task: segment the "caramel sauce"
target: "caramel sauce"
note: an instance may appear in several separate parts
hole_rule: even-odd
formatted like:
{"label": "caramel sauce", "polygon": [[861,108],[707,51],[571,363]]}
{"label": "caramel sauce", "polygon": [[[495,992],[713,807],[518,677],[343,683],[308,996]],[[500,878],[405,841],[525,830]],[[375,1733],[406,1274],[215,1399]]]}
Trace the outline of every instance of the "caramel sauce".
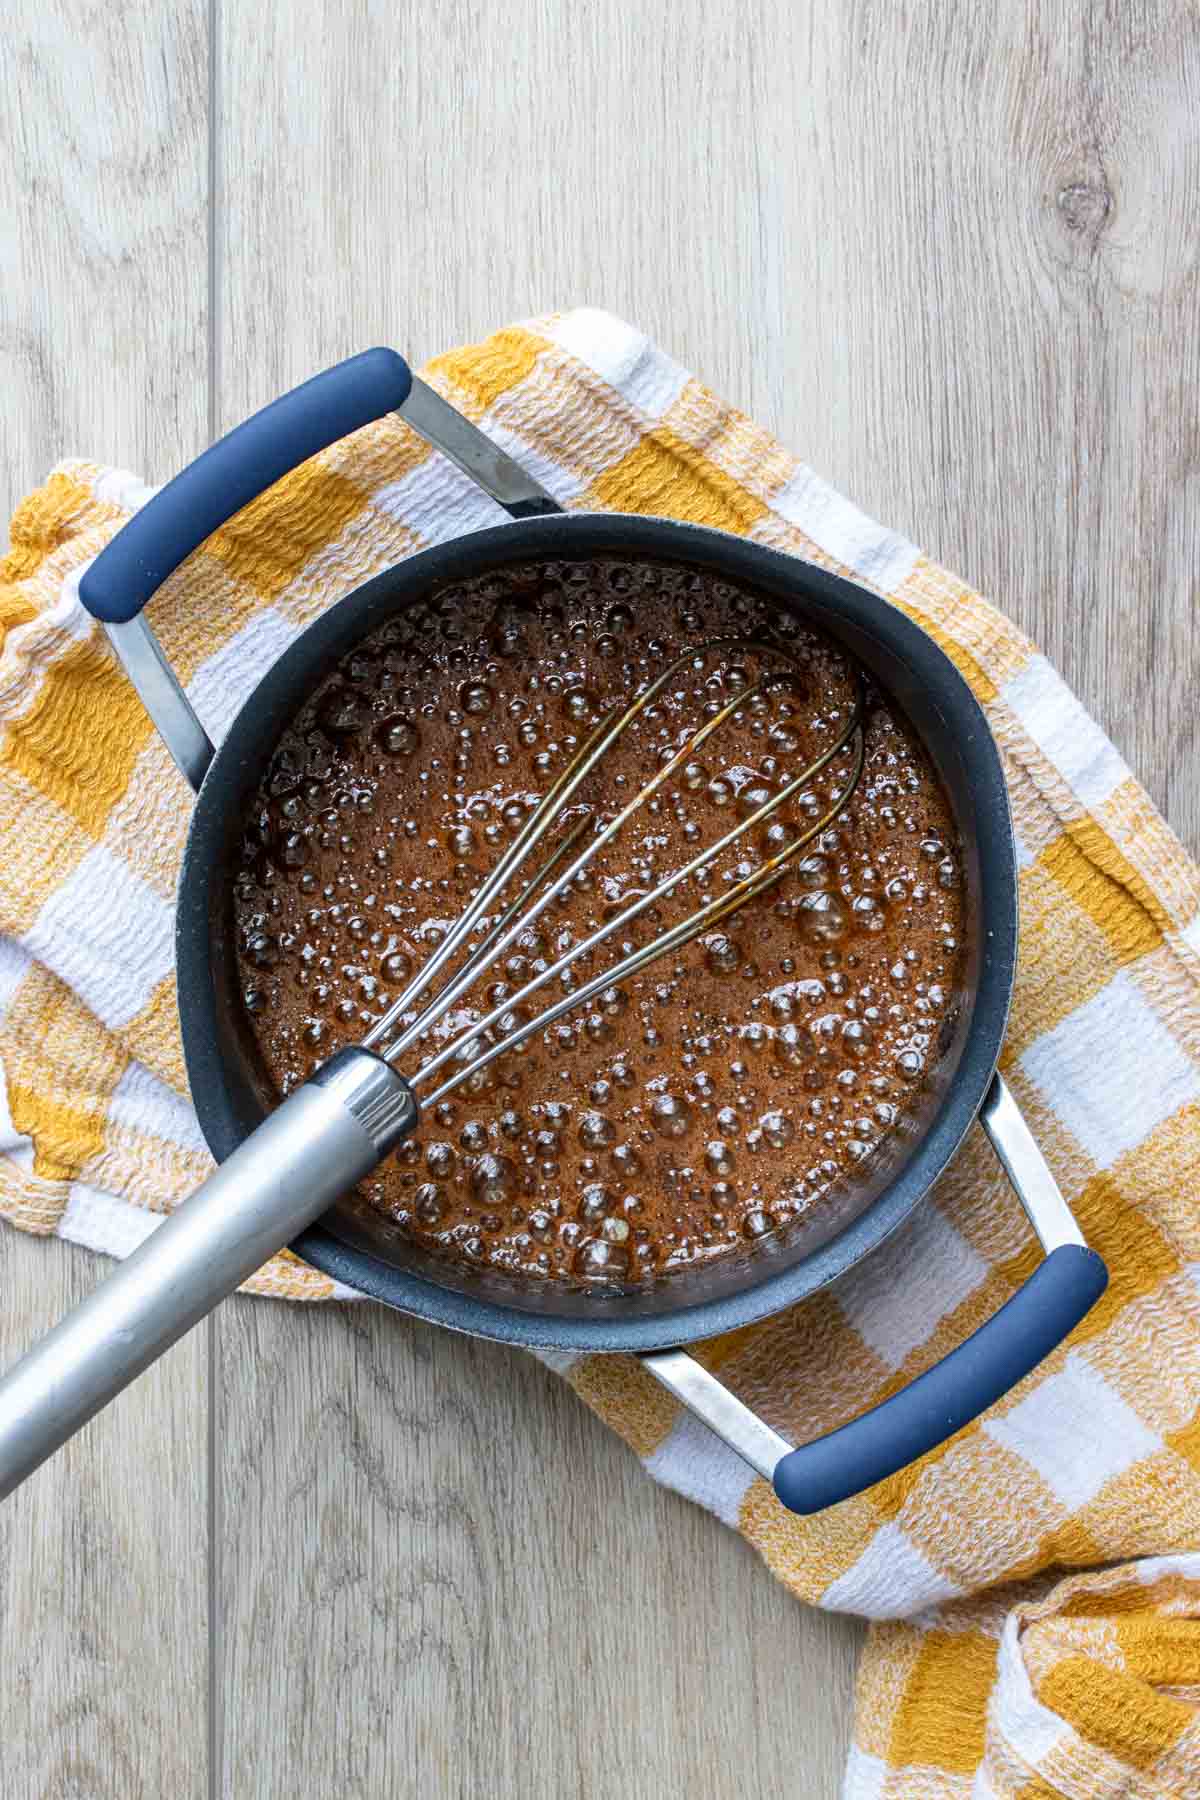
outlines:
{"label": "caramel sauce", "polygon": [[[761,597],[714,577],[651,562],[614,560],[520,566],[444,592],[382,626],[331,671],[281,739],[247,817],[234,895],[243,996],[251,1028],[276,1089],[284,1095],[340,1046],[361,1040],[463,908],[553,780],[609,707],[635,693],[688,647],[733,637],[739,645],[696,654],[613,750],[577,797],[597,818],[610,819],[717,708],[768,673],[787,675],[747,701],[630,821],[578,882],[525,931],[429,1039],[433,1049],[463,1032],[588,933],[722,836],[835,743],[854,701],[855,673],[840,650]],[[781,882],[718,929],[616,986],[475,1075],[423,1116],[417,1135],[360,1187],[368,1201],[439,1255],[550,1280],[625,1282],[659,1276],[780,1230],[865,1174],[918,1102],[954,1018],[961,975],[963,907],[959,850],[947,801],[916,735],[896,706],[867,683],[864,776],[845,808],[813,838]],[[529,1003],[533,1012],[705,902],[830,811],[852,768],[847,748],[778,814]]]}

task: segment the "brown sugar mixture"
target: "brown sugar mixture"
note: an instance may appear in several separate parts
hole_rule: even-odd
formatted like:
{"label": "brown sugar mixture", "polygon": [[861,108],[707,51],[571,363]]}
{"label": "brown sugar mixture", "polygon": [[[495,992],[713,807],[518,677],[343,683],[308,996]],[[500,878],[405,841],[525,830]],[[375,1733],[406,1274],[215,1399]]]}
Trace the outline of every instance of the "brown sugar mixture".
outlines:
{"label": "brown sugar mixture", "polygon": [[[779,882],[727,921],[531,1037],[424,1112],[417,1134],[360,1186],[363,1195],[428,1250],[544,1280],[627,1282],[659,1276],[779,1230],[861,1178],[917,1104],[952,1024],[959,991],[963,913],[959,851],[946,799],[914,732],[893,704],[867,683],[863,777],[847,804],[831,816],[854,768],[850,744],[775,814],[499,1023],[500,1032],[531,1016],[727,889],[809,828],[815,834]],[[596,724],[694,647],[681,668],[591,775],[545,848],[588,815],[579,849],[732,697],[748,697],[476,984],[399,1066],[409,1074],[593,931],[729,832],[839,740],[859,679],[843,653],[765,599],[712,576],[644,561],[525,564],[441,593],[383,625],[330,674],[281,739],[248,817],[234,896],[244,1003],[267,1070],[284,1095],[340,1046],[358,1041],[398,996]]]}

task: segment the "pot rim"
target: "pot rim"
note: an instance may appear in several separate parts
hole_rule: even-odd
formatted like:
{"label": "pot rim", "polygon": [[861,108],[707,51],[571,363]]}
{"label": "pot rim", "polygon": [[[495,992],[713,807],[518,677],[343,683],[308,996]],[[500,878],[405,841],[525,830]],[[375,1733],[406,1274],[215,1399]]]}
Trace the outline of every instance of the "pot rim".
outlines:
{"label": "pot rim", "polygon": [[800,605],[872,640],[920,687],[968,767],[980,868],[980,965],[961,1057],[922,1136],[875,1200],[814,1252],[781,1268],[764,1258],[761,1278],[731,1293],[655,1312],[572,1317],[508,1306],[437,1284],[344,1241],[320,1221],[292,1243],[299,1257],[349,1287],[445,1327],[534,1349],[637,1352],[690,1343],[759,1321],[828,1284],[874,1250],[906,1219],[955,1154],[984,1099],[1000,1053],[1012,993],[1017,947],[1016,860],[1007,795],[999,753],[978,700],[950,658],[905,612],[866,588],[771,547],[711,528],[640,515],[575,513],[532,518],[478,531],[426,548],[362,584],[312,622],[254,685],[218,748],[197,797],[181,865],[176,914],[177,987],[186,1066],[191,1093],[206,1141],[219,1161],[244,1137],[218,1043],[218,1004],[211,959],[211,878],[220,860],[230,801],[244,784],[246,767],[261,764],[263,732],[257,718],[265,696],[290,695],[293,709],[310,688],[316,672],[403,602],[437,585],[516,561],[624,554],[701,564]]}

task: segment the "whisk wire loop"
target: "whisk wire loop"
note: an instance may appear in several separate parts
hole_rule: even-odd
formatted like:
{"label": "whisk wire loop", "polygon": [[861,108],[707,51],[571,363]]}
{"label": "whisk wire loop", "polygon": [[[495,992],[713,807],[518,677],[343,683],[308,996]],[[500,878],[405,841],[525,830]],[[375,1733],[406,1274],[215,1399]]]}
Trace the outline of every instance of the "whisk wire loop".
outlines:
{"label": "whisk wire loop", "polygon": [[[610,709],[561,772],[454,925],[363,1041],[391,1063],[428,1032],[586,870],[596,856],[672,776],[733,716],[771,686],[796,679],[797,667],[784,646],[770,638],[714,639],[687,648],[627,704]],[[856,673],[854,702],[833,743],[745,818],[646,893],[640,895],[439,1048],[409,1080],[420,1108],[425,1111],[475,1074],[616,983],[628,979],[657,958],[678,951],[776,884],[804,849],[836,820],[861,780],[864,761],[862,682]],[[786,658],[788,667],[770,670],[723,702],[597,831],[593,813],[586,811],[510,902],[487,926],[483,938],[438,993],[414,1014],[411,1009],[513,880],[572,802],[591,771],[684,668],[716,650],[768,649]],[[744,836],[765,823],[835,761],[857,739],[850,772],[830,806],[779,850],[714,898],[529,1018],[521,1017],[527,1002],[692,879]],[[430,1093],[419,1092],[451,1062],[459,1065]],[[595,834],[568,862],[590,826]],[[487,1036],[499,1024],[502,1036],[490,1043]]]}

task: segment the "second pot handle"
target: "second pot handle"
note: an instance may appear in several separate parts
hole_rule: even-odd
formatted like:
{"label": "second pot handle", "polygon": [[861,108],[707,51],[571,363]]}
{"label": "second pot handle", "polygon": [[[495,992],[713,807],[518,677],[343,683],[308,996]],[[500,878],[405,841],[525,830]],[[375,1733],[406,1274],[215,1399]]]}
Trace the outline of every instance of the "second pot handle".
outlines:
{"label": "second pot handle", "polygon": [[453,462],[515,520],[560,511],[553,497],[494,441],[412,373],[398,353],[377,346],[333,366],[274,401],[220,439],[144,503],[86,569],[79,583],[80,602],[105,626],[116,653],[185,779],[198,791],[215,751],[142,612],[156,590],[191,552],[284,474],[356,429],[391,412]]}
{"label": "second pot handle", "polygon": [[963,1343],[890,1398],[828,1435],[791,1451],[774,1467],[773,1482],[776,1494],[789,1510],[806,1514],[822,1510],[902,1470],[971,1422],[1030,1373],[1085,1317],[1107,1286],[1107,1269],[1098,1254],[1084,1245],[1063,1245],[1054,1250],[1007,1303]]}
{"label": "second pot handle", "polygon": [[358,428],[404,406],[414,382],[406,361],[389,348],[372,348],[331,367],[273,401],[212,445],[148,500],[96,558],[80,580],[80,600],[87,610],[106,624],[124,624],[134,619],[173,570],[210,535],[291,469]]}
{"label": "second pot handle", "polygon": [[980,1118],[1048,1255],[1012,1299],[962,1344],[897,1393],[830,1434],[795,1449],[784,1442],[693,1359],[678,1350],[644,1355],[646,1368],[771,1482],[788,1510],[808,1515],[854,1495],[899,1471],[946,1440],[1009,1391],[1070,1334],[1104,1292],[1109,1277],[1102,1258],[1086,1244],[1001,1075],[995,1075]]}

